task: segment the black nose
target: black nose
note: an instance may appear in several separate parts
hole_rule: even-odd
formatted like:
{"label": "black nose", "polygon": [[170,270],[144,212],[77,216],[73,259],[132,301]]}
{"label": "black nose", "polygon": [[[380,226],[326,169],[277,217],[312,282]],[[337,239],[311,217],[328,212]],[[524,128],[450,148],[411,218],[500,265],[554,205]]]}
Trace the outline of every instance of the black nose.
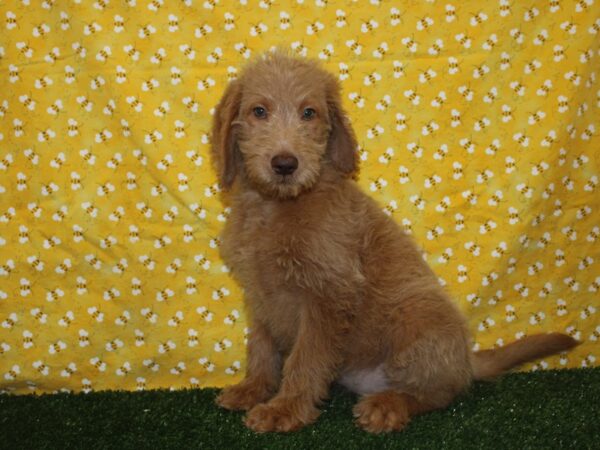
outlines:
{"label": "black nose", "polygon": [[297,169],[298,165],[298,159],[294,156],[287,153],[282,153],[272,158],[271,163],[272,168],[275,173],[279,175],[290,175]]}

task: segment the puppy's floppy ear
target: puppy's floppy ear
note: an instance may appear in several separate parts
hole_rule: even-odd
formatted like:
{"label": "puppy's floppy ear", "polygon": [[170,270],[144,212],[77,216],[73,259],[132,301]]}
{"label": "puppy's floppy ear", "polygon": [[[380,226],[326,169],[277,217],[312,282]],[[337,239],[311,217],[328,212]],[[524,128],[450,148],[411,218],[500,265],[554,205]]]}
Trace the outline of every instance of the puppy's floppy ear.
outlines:
{"label": "puppy's floppy ear", "polygon": [[346,116],[341,103],[340,88],[336,78],[331,78],[328,84],[327,100],[330,124],[331,128],[328,143],[328,155],[335,168],[341,172],[349,175],[354,174],[358,169],[358,162],[357,143],[354,131]]}
{"label": "puppy's floppy ear", "polygon": [[240,163],[237,148],[235,126],[232,126],[238,115],[241,101],[241,83],[234,79],[227,87],[224,94],[216,108],[213,121],[211,141],[211,154],[213,162],[219,178],[219,184],[224,189],[230,188],[235,178],[239,163]]}

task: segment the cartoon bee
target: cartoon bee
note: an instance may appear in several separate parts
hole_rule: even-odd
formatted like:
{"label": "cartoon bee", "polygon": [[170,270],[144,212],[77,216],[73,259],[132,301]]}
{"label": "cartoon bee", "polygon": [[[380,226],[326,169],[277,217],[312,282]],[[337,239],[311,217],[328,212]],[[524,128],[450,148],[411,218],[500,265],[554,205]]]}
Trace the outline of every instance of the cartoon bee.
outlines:
{"label": "cartoon bee", "polygon": [[553,61],[555,62],[559,62],[564,59],[565,56],[564,47],[558,44],[554,46],[553,51]]}
{"label": "cartoon bee", "polygon": [[496,45],[498,41],[497,35],[495,34],[491,34],[484,42],[482,45],[483,50],[491,51]]}
{"label": "cartoon bee", "polygon": [[150,359],[147,359],[143,361],[143,365],[154,372],[157,372],[159,369],[159,364],[154,361]]}
{"label": "cartoon bee", "polygon": [[553,86],[551,80],[548,79],[544,81],[544,82],[536,92],[538,96],[547,96]]}
{"label": "cartoon bee", "polygon": [[148,5],[148,9],[154,12],[156,12],[161,8],[163,4],[163,0],[151,0],[149,4]]}
{"label": "cartoon bee", "polygon": [[372,19],[369,20],[364,22],[363,22],[361,26],[361,32],[364,33],[368,33],[373,31],[379,27],[379,26],[378,22]]}
{"label": "cartoon bee", "polygon": [[429,17],[425,17],[417,21],[416,26],[417,30],[419,31],[423,31],[428,29],[434,24],[434,20]]}
{"label": "cartoon bee", "polygon": [[420,96],[415,92],[417,91],[412,90],[408,90],[404,91],[404,95],[412,104],[416,106],[419,105],[420,101]]}
{"label": "cartoon bee", "polygon": [[120,295],[120,291],[115,288],[111,288],[103,292],[103,298],[105,301],[109,301],[117,299]]}
{"label": "cartoon bee", "polygon": [[170,222],[173,222],[178,215],[178,209],[176,206],[172,206],[163,216],[163,220]]}
{"label": "cartoon bee", "polygon": [[379,82],[382,78],[380,74],[376,72],[373,72],[365,76],[363,81],[365,85],[366,86],[370,86],[374,85]]}
{"label": "cartoon bee", "polygon": [[577,25],[572,22],[568,21],[566,21],[560,24],[560,28],[569,34],[573,35],[576,34],[577,29]]}
{"label": "cartoon bee", "polygon": [[176,327],[180,325],[184,318],[184,316],[182,312],[181,311],[177,311],[173,317],[168,321],[168,325],[172,327]]}
{"label": "cartoon bee", "polygon": [[596,175],[592,175],[585,185],[583,186],[583,190],[587,192],[591,192],[595,190],[598,185],[598,178]]}
{"label": "cartoon bee", "polygon": [[367,138],[369,139],[373,139],[380,136],[385,131],[383,127],[379,124],[375,124],[375,125],[367,130]]}
{"label": "cartoon bee", "polygon": [[483,78],[486,74],[490,72],[490,70],[488,66],[484,64],[480,65],[482,66],[477,66],[473,71],[472,77],[476,79]]}
{"label": "cartoon bee", "polygon": [[579,220],[581,220],[585,218],[591,214],[592,210],[589,206],[585,205],[577,210],[576,214],[576,218]]}
{"label": "cartoon bee", "polygon": [[436,122],[432,121],[431,121],[427,123],[422,127],[422,136],[426,136],[434,134],[438,129],[439,131],[439,126]]}
{"label": "cartoon bee", "polygon": [[87,282],[84,277],[78,276],[76,282],[77,282],[76,286],[78,295],[82,295],[86,293],[87,293]]}
{"label": "cartoon bee", "polygon": [[[463,265],[462,264],[457,267],[458,272],[457,277],[458,282],[461,283],[465,282],[468,278],[468,272],[467,268]],[[473,305],[474,306],[478,306],[479,302],[479,298],[478,298],[473,294],[467,299],[470,299]]]}
{"label": "cartoon bee", "polygon": [[89,345],[90,343],[89,338],[89,334],[86,330],[82,329],[80,329],[78,333],[79,335],[78,342],[79,340],[79,346],[81,347],[85,347]]}
{"label": "cartoon bee", "polygon": [[93,107],[93,102],[90,101],[87,97],[83,96],[78,96],[76,100],[85,111],[90,112],[92,111]]}
{"label": "cartoon bee", "polygon": [[532,221],[532,226],[535,227],[539,226],[544,220],[545,219],[545,215],[540,213],[541,214],[536,215]]}
{"label": "cartoon bee", "polygon": [[89,36],[94,34],[102,30],[102,27],[98,24],[95,22],[91,22],[93,23],[87,24],[84,27],[84,35]]}
{"label": "cartoon bee", "polygon": [[[96,307],[89,307],[87,310],[88,314],[95,320],[100,323],[103,322],[104,317],[104,313],[103,313]],[[80,331],[80,336],[82,336],[81,329]],[[87,333],[85,333],[86,338],[87,337]]]}
{"label": "cartoon bee", "polygon": [[415,41],[410,37],[406,37],[401,39],[401,43],[407,48],[409,52],[414,53],[418,50],[418,45],[416,41]]}
{"label": "cartoon bee", "polygon": [[202,219],[206,218],[206,211],[202,206],[197,203],[194,203],[189,205],[190,210],[198,217]]}
{"label": "cartoon bee", "polygon": [[428,54],[435,56],[439,55],[442,50],[443,50],[444,46],[443,40],[441,39],[436,39],[432,45],[428,50]]}
{"label": "cartoon bee", "polygon": [[220,352],[224,351],[232,346],[232,342],[228,339],[226,338],[224,339],[216,342],[213,347],[215,352]]}
{"label": "cartoon bee", "polygon": [[180,259],[176,258],[166,267],[166,272],[170,274],[176,274],[179,270],[181,268],[182,264]]}
{"label": "cartoon bee", "polygon": [[492,87],[486,94],[483,99],[484,102],[487,103],[491,103],[496,99],[498,95],[498,91],[496,87]]}
{"label": "cartoon bee", "polygon": [[419,81],[422,83],[430,82],[431,80],[437,76],[437,73],[431,69],[427,69],[426,71],[422,72],[419,76]]}
{"label": "cartoon bee", "polygon": [[112,271],[113,273],[121,275],[124,273],[128,266],[128,261],[124,258],[122,258],[113,266]]}
{"label": "cartoon bee", "polygon": [[[43,261],[36,256],[27,256],[27,261],[31,267],[40,272],[44,270],[44,265]],[[9,275],[15,267],[11,258],[4,265],[0,266],[0,275]]]}
{"label": "cartoon bee", "polygon": [[504,242],[500,242],[496,248],[491,252],[491,256],[495,258],[499,258],[505,254],[507,249],[507,244]]}
{"label": "cartoon bee", "polygon": [[390,22],[392,26],[397,26],[402,20],[402,18],[401,11],[394,7],[390,9]]}
{"label": "cartoon bee", "polygon": [[453,163],[453,179],[457,180],[463,177],[463,173],[464,175],[462,164],[456,161],[456,162]]}
{"label": "cartoon bee", "polygon": [[89,360],[90,364],[94,367],[99,371],[101,372],[105,372],[106,368],[106,363],[102,361],[99,357],[94,357]]}
{"label": "cartoon bee", "polygon": [[238,361],[234,361],[229,367],[225,369],[225,373],[228,375],[234,375],[239,372],[239,371],[241,368],[241,363]]}
{"label": "cartoon bee", "polygon": [[480,322],[478,328],[479,331],[486,331],[488,330],[495,325],[495,321],[492,318],[488,317],[487,318]]}
{"label": "cartoon bee", "polygon": [[469,49],[471,46],[471,42],[472,42],[470,37],[464,33],[460,33],[456,35],[455,36],[455,40],[466,49]]}
{"label": "cartoon bee", "polygon": [[525,86],[518,81],[514,81],[509,84],[509,85],[512,90],[519,96],[524,96],[526,91]]}
{"label": "cartoon bee", "polygon": [[18,27],[17,17],[13,12],[9,11],[6,14],[6,29],[11,30],[17,27]]}
{"label": "cartoon bee", "polygon": [[127,362],[124,362],[122,366],[121,366],[115,371],[116,375],[120,376],[124,376],[128,374],[131,370],[131,366],[129,362],[125,361]]}
{"label": "cartoon bee", "polygon": [[23,42],[17,42],[16,45],[17,49],[27,58],[30,59],[33,55],[33,50],[27,43]]}
{"label": "cartoon bee", "polygon": [[85,255],[85,259],[94,269],[99,270],[101,269],[102,263],[96,256],[92,254]]}
{"label": "cartoon bee", "polygon": [[42,208],[36,203],[34,202],[32,202],[28,204],[28,209],[35,218],[37,218],[41,217],[42,212]]}
{"label": "cartoon bee", "polygon": [[[306,34],[310,36],[315,35],[322,31],[325,27],[321,22],[317,21],[315,21],[307,26],[306,29]],[[265,32],[267,31],[267,27],[262,24],[259,25],[263,25],[264,29],[261,29],[261,32]],[[251,35],[252,33],[252,28],[251,30]]]}
{"label": "cartoon bee", "polygon": [[153,186],[152,185],[151,191],[151,195],[155,197],[163,194],[168,191],[167,190],[166,186],[160,183]]}
{"label": "cartoon bee", "polygon": [[158,352],[161,354],[167,353],[176,348],[176,344],[173,341],[169,340],[168,341],[160,344],[158,348]]}
{"label": "cartoon bee", "polygon": [[147,269],[151,271],[154,270],[156,263],[150,256],[146,255],[141,255],[138,259],[141,264]]}
{"label": "cartoon bee", "polygon": [[461,123],[461,115],[460,111],[456,110],[457,109],[452,109],[451,114],[451,125],[452,127],[456,127],[460,125]]}
{"label": "cartoon bee", "polygon": [[125,23],[123,17],[119,15],[115,15],[113,20],[114,32],[117,33],[121,33],[124,29]]}
{"label": "cartoon bee", "polygon": [[115,319],[115,324],[121,326],[123,326],[127,324],[131,318],[131,314],[127,311],[123,311],[120,316]]}
{"label": "cartoon bee", "polygon": [[543,65],[540,61],[534,59],[528,63],[524,66],[524,73],[527,75],[534,73],[537,70]]}
{"label": "cartoon bee", "polygon": [[145,344],[144,334],[141,330],[137,329],[134,331],[135,335],[135,344],[138,348],[139,347]]}
{"label": "cartoon bee", "polygon": [[70,270],[72,266],[71,261],[70,259],[66,258],[55,268],[55,272],[61,275],[65,274]]}
{"label": "cartoon bee", "polygon": [[570,71],[566,73],[565,73],[564,77],[569,81],[571,81],[575,86],[579,86],[579,85],[581,81],[581,76],[575,72],[574,71]]}
{"label": "cartoon bee", "polygon": [[[234,29],[236,25],[235,22],[235,16],[229,12],[226,12],[224,15],[225,20],[224,22],[226,31],[230,31]],[[289,15],[286,14],[288,13],[280,13],[280,17],[281,19],[283,14],[287,15],[287,18],[289,22]],[[281,20],[280,22],[280,28],[281,26]],[[282,29],[286,29],[284,28],[282,27]]]}
{"label": "cartoon bee", "polygon": [[128,56],[134,61],[138,61],[140,56],[140,52],[132,45],[127,45],[123,47],[123,49],[127,55]]}
{"label": "cartoon bee", "polygon": [[550,233],[546,232],[545,232],[539,240],[537,244],[538,248],[546,248],[549,244],[551,240],[551,236]]}
{"label": "cartoon bee", "polygon": [[444,159],[447,156],[448,152],[448,148],[447,144],[443,144],[437,148],[433,155],[433,158],[440,161]]}
{"label": "cartoon bee", "polygon": [[121,340],[117,338],[106,343],[105,345],[105,349],[110,352],[117,350],[120,348],[122,348],[124,344]]}
{"label": "cartoon bee", "polygon": [[[31,111],[35,110],[36,104],[36,103],[30,96],[26,95],[21,95],[20,97],[19,95],[19,100],[25,107]],[[41,80],[36,80],[37,83]]]}
{"label": "cartoon bee", "polygon": [[384,56],[388,53],[389,49],[388,45],[386,42],[382,42],[372,53],[373,57],[374,57],[378,59],[383,59]]}
{"label": "cartoon bee", "polygon": [[475,256],[479,256],[481,252],[481,247],[475,243],[471,241],[465,243],[464,247],[471,255]]}
{"label": "cartoon bee", "polygon": [[[214,64],[218,63],[221,59],[223,55],[222,49],[218,47],[217,46],[207,57],[207,61],[210,63]],[[182,50],[186,56],[190,59],[194,59],[195,52],[189,53],[186,54],[186,50]],[[187,49],[188,53],[191,49]],[[181,46],[180,49],[181,51]]]}
{"label": "cartoon bee", "polygon": [[191,295],[197,292],[197,284],[196,280],[193,277],[189,276],[186,279],[186,294]]}
{"label": "cartoon bee", "polygon": [[152,132],[148,133],[144,136],[144,142],[147,144],[155,144],[159,141],[162,140],[163,136],[158,130],[153,130]]}
{"label": "cartoon bee", "polygon": [[137,296],[141,294],[142,292],[142,286],[141,282],[138,278],[134,277],[131,281],[131,291],[132,295]]}
{"label": "cartoon bee", "polygon": [[410,181],[410,177],[409,172],[407,168],[403,166],[400,166],[399,168],[400,178],[399,180],[400,184],[405,184],[409,182]]}
{"label": "cartoon bee", "polygon": [[490,220],[485,221],[480,227],[480,234],[485,234],[490,233],[493,229],[497,228],[497,224],[494,221]]}
{"label": "cartoon bee", "polygon": [[74,242],[78,243],[84,240],[83,230],[79,225],[75,224],[72,229],[73,229],[73,238]]}
{"label": "cartoon bee", "polygon": [[434,240],[441,236],[444,232],[443,228],[439,226],[435,226],[434,228],[428,230],[427,235],[426,235],[428,240]]}
{"label": "cartoon bee", "polygon": [[138,36],[140,39],[144,39],[149,38],[152,34],[156,33],[156,28],[152,25],[148,25],[142,26],[138,31]]}
{"label": "cartoon bee", "polygon": [[115,191],[115,186],[108,182],[104,184],[101,184],[97,189],[97,195],[101,197],[106,196],[111,193]]}
{"label": "cartoon bee", "polygon": [[462,148],[470,154],[473,154],[475,150],[475,145],[471,139],[469,138],[463,138],[459,140],[459,144],[460,144]]}
{"label": "cartoon bee", "polygon": [[522,283],[517,283],[514,287],[515,290],[523,297],[527,297],[529,293],[529,290],[527,286]]}
{"label": "cartoon bee", "polygon": [[488,127],[491,123],[491,121],[486,117],[482,117],[482,118],[476,121],[474,125],[474,131],[478,132],[483,130]]}
{"label": "cartoon bee", "polygon": [[595,133],[595,127],[593,124],[589,124],[584,130],[581,135],[580,137],[582,140],[587,141],[594,137]]}
{"label": "cartoon bee", "polygon": [[156,323],[158,316],[149,308],[143,308],[141,311],[142,316],[152,323]]}

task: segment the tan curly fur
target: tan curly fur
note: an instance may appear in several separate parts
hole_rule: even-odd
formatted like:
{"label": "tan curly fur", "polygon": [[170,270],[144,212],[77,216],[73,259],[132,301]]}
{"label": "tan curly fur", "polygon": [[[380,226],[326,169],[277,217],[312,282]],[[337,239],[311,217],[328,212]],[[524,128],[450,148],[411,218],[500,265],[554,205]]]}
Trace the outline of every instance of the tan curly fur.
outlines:
{"label": "tan curly fur", "polygon": [[[212,140],[212,159],[233,210],[223,233],[222,257],[243,288],[250,322],[246,377],[240,384],[223,389],[217,401],[224,409],[247,410],[245,425],[258,432],[295,430],[312,422],[319,416],[318,403],[327,396],[330,384],[336,380],[362,396],[354,409],[357,424],[372,433],[402,429],[413,415],[445,407],[476,378],[492,377],[520,363],[573,347],[578,342],[559,333],[526,337],[501,349],[472,353],[465,318],[444,291],[412,241],[351,178],[357,172],[357,143],[351,126],[342,109],[337,79],[313,61],[298,59],[276,51],[258,58],[247,66],[238,79],[230,83],[215,112]],[[297,168],[290,174],[276,173],[274,158],[282,155],[297,162]]]}

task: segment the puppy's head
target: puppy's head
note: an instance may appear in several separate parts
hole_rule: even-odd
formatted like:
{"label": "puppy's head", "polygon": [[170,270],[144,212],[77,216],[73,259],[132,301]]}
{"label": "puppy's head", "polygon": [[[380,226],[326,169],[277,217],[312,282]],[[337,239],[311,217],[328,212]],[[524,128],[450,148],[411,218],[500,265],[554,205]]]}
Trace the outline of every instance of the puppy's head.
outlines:
{"label": "puppy's head", "polygon": [[252,187],[266,194],[280,198],[292,198],[311,188],[318,180],[325,165],[344,174],[353,174],[357,168],[356,140],[352,129],[345,116],[341,106],[339,85],[335,77],[321,68],[316,62],[298,59],[276,52],[261,57],[246,67],[238,79],[230,83],[216,109],[212,133],[212,157],[219,175],[220,186],[226,189],[231,187],[237,177],[243,176]]}

